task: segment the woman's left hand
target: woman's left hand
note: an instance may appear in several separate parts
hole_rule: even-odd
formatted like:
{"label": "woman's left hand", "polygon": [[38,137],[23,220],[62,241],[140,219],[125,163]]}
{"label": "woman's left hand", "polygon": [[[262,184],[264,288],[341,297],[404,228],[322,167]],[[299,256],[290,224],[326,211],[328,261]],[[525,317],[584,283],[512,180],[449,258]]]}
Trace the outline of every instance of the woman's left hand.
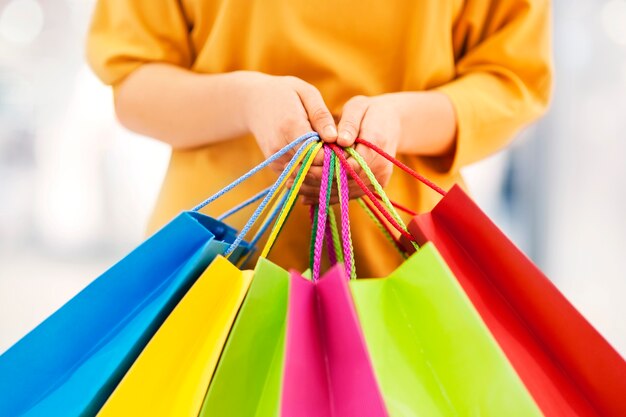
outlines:
{"label": "woman's left hand", "polygon": [[[338,126],[338,137],[336,143],[342,147],[353,146],[357,137],[365,139],[377,145],[391,155],[395,156],[401,136],[401,121],[399,112],[395,105],[393,95],[382,95],[374,97],[355,96],[345,104]],[[379,183],[384,187],[389,182],[393,168],[391,163],[363,145],[357,144],[355,149],[363,158],[374,174]],[[313,167],[305,179],[300,192],[304,204],[318,204],[321,178],[321,167]],[[349,184],[350,198],[358,198],[364,194],[355,181],[349,177]],[[349,163],[367,185],[369,181],[359,165],[353,158],[348,158]],[[331,204],[337,203],[338,199],[335,186],[331,199]]]}

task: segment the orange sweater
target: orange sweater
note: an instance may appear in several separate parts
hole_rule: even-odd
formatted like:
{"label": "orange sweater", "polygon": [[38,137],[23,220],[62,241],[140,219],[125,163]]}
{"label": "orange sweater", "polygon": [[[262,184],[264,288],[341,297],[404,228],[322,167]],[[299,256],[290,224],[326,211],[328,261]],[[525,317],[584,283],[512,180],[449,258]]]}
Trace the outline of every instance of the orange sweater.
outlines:
{"label": "orange sweater", "polygon": [[[429,1],[397,0],[384,2],[369,0],[330,1],[284,0],[98,0],[88,39],[88,59],[98,76],[106,83],[114,86],[142,64],[150,62],[166,62],[202,73],[219,73],[240,70],[251,70],[278,75],[293,75],[317,86],[333,114],[340,114],[343,104],[352,96],[435,89],[449,95],[457,115],[457,145],[452,156],[441,158],[399,155],[403,161],[445,188],[460,180],[459,169],[504,147],[517,130],[540,115],[547,105],[551,83],[551,64],[549,2],[545,0],[477,0]],[[241,138],[193,150],[174,150],[166,177],[150,225],[153,232],[182,210],[190,208],[261,161],[262,156],[252,137]],[[385,276],[402,260],[357,205],[353,204],[350,208],[358,276]],[[283,267],[305,269],[308,263],[309,222],[307,209],[299,204],[292,213],[270,257]],[[391,198],[418,211],[429,210],[438,200],[438,195],[397,170],[386,189]],[[220,213],[276,180],[272,172],[264,172],[206,209],[211,216]],[[229,219],[235,227],[241,227],[251,212],[246,212]]]}

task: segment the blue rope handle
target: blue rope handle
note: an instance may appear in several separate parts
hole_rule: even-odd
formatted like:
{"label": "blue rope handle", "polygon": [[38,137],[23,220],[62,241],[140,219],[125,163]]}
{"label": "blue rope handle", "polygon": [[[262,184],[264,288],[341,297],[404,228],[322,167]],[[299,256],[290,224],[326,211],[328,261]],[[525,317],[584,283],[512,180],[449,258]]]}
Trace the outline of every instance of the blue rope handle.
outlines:
{"label": "blue rope handle", "polygon": [[252,169],[248,172],[210,197],[205,200],[190,210],[195,212],[200,210],[206,206],[231,190],[258,172],[283,156],[292,149],[298,145],[304,142],[310,143],[311,140],[315,141],[319,140],[319,135],[315,132],[310,132],[299,137],[271,156],[266,160]]}
{"label": "blue rope handle", "polygon": [[249,260],[256,251],[256,246],[262,237],[267,231],[281,211],[289,195],[286,191],[272,212],[263,223],[253,238],[250,242],[250,247],[251,249],[241,263],[241,269],[245,269]]}
{"label": "blue rope handle", "polygon": [[[305,150],[309,144],[319,141],[319,136],[316,134],[308,134],[296,139],[299,140],[304,137],[305,142],[300,147],[280,175],[278,179],[271,187],[269,192],[260,204],[256,209],[251,217],[233,242],[225,252],[223,256],[227,257],[238,247],[243,240],[266,206],[273,197],[280,185],[291,170],[300,156]],[[267,163],[273,156],[271,158],[265,161]]]}
{"label": "blue rope handle", "polygon": [[232,208],[220,215],[216,220],[223,221],[227,218],[243,209],[255,202],[259,200],[269,193],[271,186],[270,186],[260,192],[247,200]]}

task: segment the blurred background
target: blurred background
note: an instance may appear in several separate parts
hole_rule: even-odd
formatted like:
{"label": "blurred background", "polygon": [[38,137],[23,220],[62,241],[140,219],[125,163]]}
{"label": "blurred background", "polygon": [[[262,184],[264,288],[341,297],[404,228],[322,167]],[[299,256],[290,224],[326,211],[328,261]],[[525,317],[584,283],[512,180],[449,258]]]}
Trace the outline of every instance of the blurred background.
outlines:
{"label": "blurred background", "polygon": [[[111,92],[93,76],[84,61],[84,37],[94,2],[90,0],[0,0],[0,354],[142,240],[146,222],[168,163],[169,148],[151,139],[131,134],[115,123]],[[471,193],[484,210],[546,273],[585,316],[626,356],[626,144],[623,133],[626,129],[626,0],[554,0],[554,45],[556,65],[556,89],[550,112],[538,123],[523,132],[511,148],[465,170]]]}

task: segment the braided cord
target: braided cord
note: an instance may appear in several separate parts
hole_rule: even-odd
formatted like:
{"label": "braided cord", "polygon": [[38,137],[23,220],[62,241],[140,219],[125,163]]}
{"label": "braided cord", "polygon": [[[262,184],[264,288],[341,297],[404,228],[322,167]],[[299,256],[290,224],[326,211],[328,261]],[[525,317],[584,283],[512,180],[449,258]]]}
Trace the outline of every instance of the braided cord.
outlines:
{"label": "braided cord", "polygon": [[370,199],[376,207],[394,227],[397,230],[409,240],[414,240],[414,237],[393,218],[380,203],[376,198],[373,193],[355,171],[348,162],[341,148],[334,144],[329,144],[333,149],[339,158],[341,163],[344,168],[362,190]]}
{"label": "braided cord", "polygon": [[378,201],[371,191],[369,191],[368,196],[372,202],[390,222],[397,228],[396,226],[401,226],[398,230],[410,240],[415,248],[418,249],[419,247],[415,241],[415,239],[408,231],[404,222],[389,199],[373,173],[359,153],[352,148],[346,148],[347,153],[356,160],[358,164],[359,164],[385,205],[388,211],[396,222],[393,222],[386,211],[381,207]]}
{"label": "braided cord", "polygon": [[334,154],[328,146],[324,146],[324,160],[319,198],[319,206],[317,227],[315,231],[315,242],[312,275],[314,281],[318,280],[320,276],[323,243],[329,206],[330,194],[332,186],[333,175],[330,175],[330,170],[334,168]]}
{"label": "braided cord", "polygon": [[230,209],[217,217],[217,220],[222,221],[234,214],[245,208],[255,202],[259,200],[268,194],[271,188],[271,186],[263,190],[258,193],[247,200]]}
{"label": "braided cord", "polygon": [[281,189],[280,196],[273,204],[270,213],[267,214],[266,217],[261,226],[253,238],[250,242],[251,249],[245,257],[238,262],[237,266],[241,269],[245,267],[252,256],[256,250],[256,246],[262,237],[267,231],[279,213],[286,200],[288,195],[285,189]]}
{"label": "braided cord", "polygon": [[[335,264],[338,262],[344,262],[344,258],[343,254],[341,250],[341,242],[340,238],[335,214],[333,209],[331,208],[328,213],[329,225],[328,229],[330,232],[330,236],[329,236],[332,241],[332,252],[334,255],[335,261],[331,260],[331,264]],[[340,165],[337,163],[336,167]]]}
{"label": "braided cord", "polygon": [[313,261],[315,254],[315,244],[316,234],[318,226],[319,216],[319,204],[312,205],[310,210],[312,218],[312,223],[310,240],[309,249],[309,268],[312,272],[313,266]]}
{"label": "braided cord", "polygon": [[307,144],[319,141],[319,137],[317,133],[313,132],[310,132],[299,137],[290,143],[261,163],[239,178],[190,210],[193,211],[198,211],[207,205],[216,200],[237,186],[251,177],[259,171],[268,166],[283,156],[295,147],[301,144]]}
{"label": "braided cord", "polygon": [[343,255],[347,276],[352,279],[356,279],[356,269],[354,257],[354,251],[350,228],[349,211],[349,194],[347,174],[342,164],[336,164],[335,174],[337,178],[338,190],[340,204],[341,224],[343,251]]}
{"label": "braided cord", "polygon": [[373,144],[368,141],[361,138],[357,138],[355,143],[359,143],[371,149],[389,161],[433,190],[444,196],[446,195],[446,191],[441,188],[431,181],[416,172],[412,169],[377,146]]}
{"label": "braided cord", "polygon": [[256,209],[249,220],[242,229],[234,241],[225,252],[223,256],[227,257],[235,251],[235,250],[243,240],[251,228],[264,211],[266,207],[274,197],[277,190],[281,187],[302,158],[305,153],[310,154],[309,152],[315,144],[317,140],[316,138],[306,139],[305,143],[297,150],[294,156],[280,175],[277,181],[272,186],[269,192]]}
{"label": "braided cord", "polygon": [[306,160],[304,161],[292,186],[289,192],[287,200],[285,203],[271,232],[267,242],[260,256],[261,257],[266,258],[272,248],[276,238],[288,216],[290,213],[305,177],[313,162],[313,156],[322,148],[322,143],[317,143],[307,154]]}
{"label": "braided cord", "polygon": [[363,199],[358,199],[361,206],[365,211],[368,215],[375,223],[388,240],[393,244],[395,249],[406,259],[407,255],[399,241],[394,237],[393,232],[390,228],[385,221],[372,205],[367,200]]}

